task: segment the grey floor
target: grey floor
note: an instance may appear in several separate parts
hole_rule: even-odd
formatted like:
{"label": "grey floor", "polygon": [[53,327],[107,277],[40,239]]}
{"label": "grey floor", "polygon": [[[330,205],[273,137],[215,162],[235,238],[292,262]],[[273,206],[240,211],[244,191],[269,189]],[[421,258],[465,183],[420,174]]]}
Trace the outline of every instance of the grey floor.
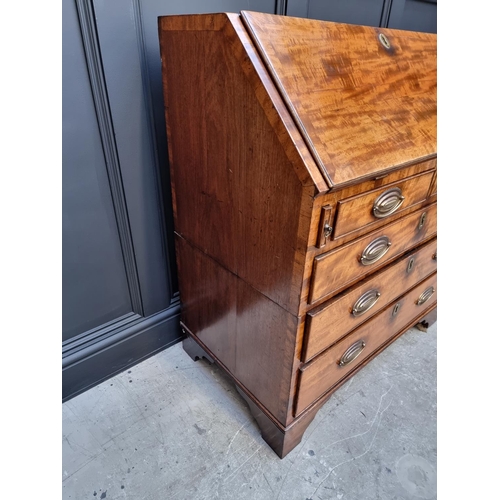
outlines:
{"label": "grey floor", "polygon": [[301,443],[281,461],[262,439],[247,407],[225,375],[218,368],[203,361],[193,362],[178,344],[63,404],[63,499],[184,499],[361,500],[370,499],[393,500],[436,499],[436,323],[426,333],[412,328],[334,394],[318,413],[306,432]]}

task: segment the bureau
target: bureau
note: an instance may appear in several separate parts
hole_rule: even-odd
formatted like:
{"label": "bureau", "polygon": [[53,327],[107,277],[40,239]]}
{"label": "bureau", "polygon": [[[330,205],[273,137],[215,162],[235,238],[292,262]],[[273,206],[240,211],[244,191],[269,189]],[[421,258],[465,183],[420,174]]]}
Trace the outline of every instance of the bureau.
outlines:
{"label": "bureau", "polygon": [[436,318],[437,284],[436,35],[366,27],[243,11],[239,14],[167,16],[158,18],[181,308],[181,326],[186,336],[183,347],[195,360],[204,357],[217,363],[232,379],[251,410],[267,443],[282,458],[299,443],[305,430],[330,394],[414,324],[430,324]]}

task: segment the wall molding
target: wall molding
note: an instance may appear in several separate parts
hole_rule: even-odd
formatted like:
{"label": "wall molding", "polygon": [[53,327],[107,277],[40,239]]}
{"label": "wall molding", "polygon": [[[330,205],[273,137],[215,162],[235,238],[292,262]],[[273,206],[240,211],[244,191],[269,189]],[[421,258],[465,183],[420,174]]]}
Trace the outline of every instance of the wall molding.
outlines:
{"label": "wall molding", "polygon": [[92,329],[82,333],[63,342],[62,346],[63,368],[65,365],[65,360],[70,355],[72,355],[85,348],[115,334],[118,331],[133,325],[138,321],[142,319],[142,317],[132,312],[116,318],[111,321]]}
{"label": "wall molding", "polygon": [[287,15],[287,0],[276,0],[275,5],[275,14],[280,15]]}
{"label": "wall molding", "polygon": [[183,337],[180,330],[179,320],[180,312],[180,304],[178,300],[172,306],[146,318],[139,318],[128,324],[118,326],[106,336],[82,346],[77,351],[69,351],[63,358],[63,402],[68,400],[145,359],[179,342]]}
{"label": "wall molding", "polygon": [[[176,267],[175,256],[170,255],[170,249],[166,232],[168,225],[166,218],[165,201],[162,187],[163,185],[163,176],[159,158],[157,137],[155,124],[153,96],[151,90],[151,82],[150,69],[148,63],[146,41],[143,24],[143,17],[141,4],[141,0],[132,0],[134,19],[138,49],[139,60],[141,71],[143,98],[145,105],[147,116],[147,129],[154,167],[155,182],[157,203],[161,209],[159,214],[162,245],[166,253],[168,279],[171,292],[176,289],[172,275],[172,270]],[[173,235],[173,220],[171,226],[171,232]],[[166,137],[165,129],[162,134]],[[170,187],[170,181],[168,178],[168,184]]]}
{"label": "wall molding", "polygon": [[105,160],[112,200],[115,212],[118,232],[120,240],[133,311],[142,317],[144,313],[137,267],[135,257],[132,237],[120,168],[117,146],[115,140],[114,130],[101,56],[94,12],[91,0],[75,0],[79,20],[83,46],[86,59],[90,84],[93,96],[96,114]]}
{"label": "wall molding", "polygon": [[389,27],[388,26],[389,20],[391,12],[392,4],[392,0],[384,0],[379,26],[385,28]]}

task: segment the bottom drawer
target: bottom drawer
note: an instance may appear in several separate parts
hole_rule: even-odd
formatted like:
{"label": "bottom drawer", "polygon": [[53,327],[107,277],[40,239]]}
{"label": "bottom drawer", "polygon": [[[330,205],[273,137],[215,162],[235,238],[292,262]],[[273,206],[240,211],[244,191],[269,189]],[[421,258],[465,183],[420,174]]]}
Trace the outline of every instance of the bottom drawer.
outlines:
{"label": "bottom drawer", "polygon": [[346,337],[300,369],[295,414],[298,415],[312,403],[340,381],[387,341],[407,327],[412,326],[412,322],[437,301],[437,273],[434,274],[402,296]]}

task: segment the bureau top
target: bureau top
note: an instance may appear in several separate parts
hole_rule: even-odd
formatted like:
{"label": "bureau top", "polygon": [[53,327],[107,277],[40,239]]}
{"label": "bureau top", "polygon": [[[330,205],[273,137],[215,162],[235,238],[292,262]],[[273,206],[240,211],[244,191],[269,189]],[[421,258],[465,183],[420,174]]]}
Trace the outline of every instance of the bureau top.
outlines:
{"label": "bureau top", "polygon": [[243,11],[239,14],[209,14],[185,16],[168,16],[160,18],[160,30],[220,29],[228,24],[247,32],[307,147],[326,185],[330,189],[372,178],[400,167],[432,158],[436,155],[437,115],[436,97],[437,79],[436,34],[376,28]]}
{"label": "bureau top", "polygon": [[436,35],[424,33],[375,28],[243,11],[242,18],[265,63],[327,182],[332,185],[341,184],[436,153]]}

